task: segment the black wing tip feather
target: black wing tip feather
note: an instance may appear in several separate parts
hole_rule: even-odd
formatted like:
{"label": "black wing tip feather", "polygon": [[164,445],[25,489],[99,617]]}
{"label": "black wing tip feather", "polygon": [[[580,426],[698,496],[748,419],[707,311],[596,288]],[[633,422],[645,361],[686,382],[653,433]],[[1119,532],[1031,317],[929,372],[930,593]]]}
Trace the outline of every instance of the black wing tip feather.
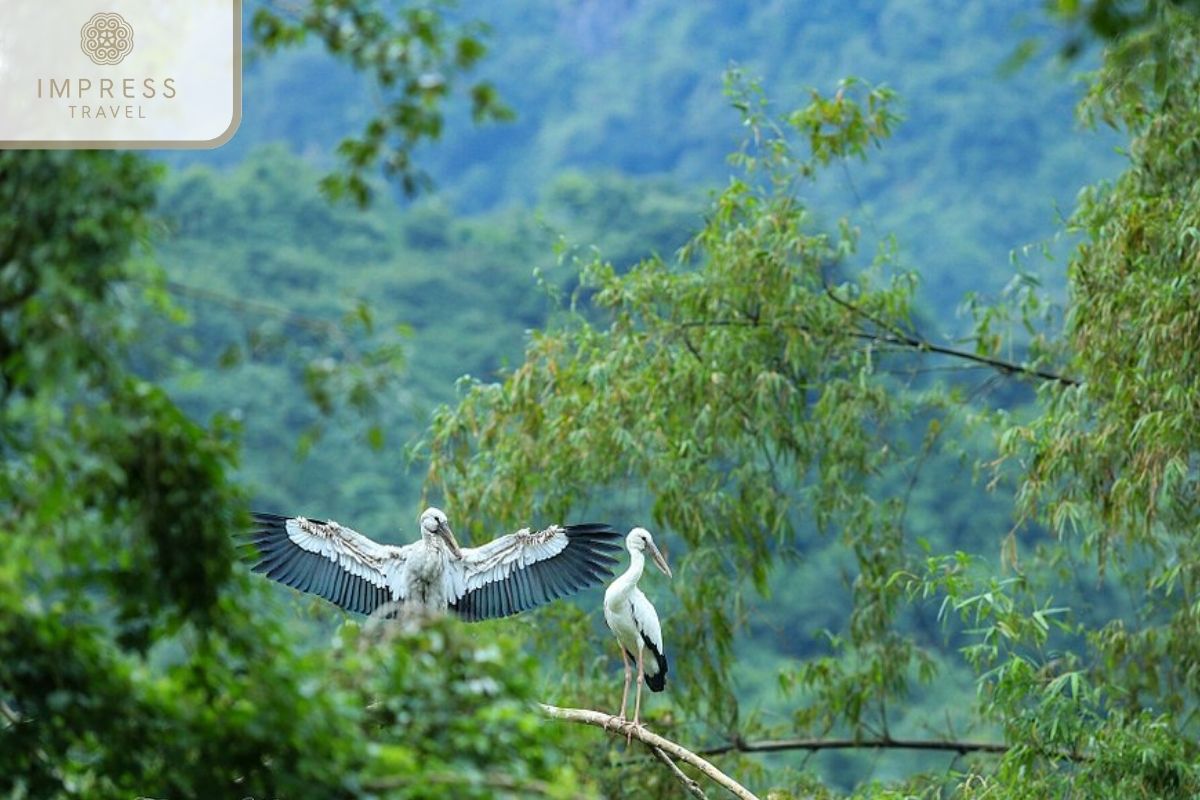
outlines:
{"label": "black wing tip feather", "polygon": [[621,538],[625,535],[607,523],[576,523],[560,526],[565,533],[570,538],[591,536],[603,541],[613,541]]}
{"label": "black wing tip feather", "polygon": [[492,582],[470,591],[451,605],[452,610],[463,619],[472,622],[506,617],[568,597],[586,588],[604,583],[612,575],[612,568],[619,562],[611,553],[620,549],[621,533],[606,523],[582,523],[561,526],[569,541],[569,546],[553,558],[531,564],[524,569],[515,571],[505,580]]}
{"label": "black wing tip feather", "polygon": [[573,523],[560,526],[566,531],[571,532],[586,533],[590,532],[605,533],[615,536],[621,536],[620,532],[611,525],[607,523],[599,522],[590,522],[586,523]]}
{"label": "black wing tip feather", "polygon": [[649,689],[654,692],[660,692],[664,690],[666,682],[666,677],[669,665],[665,654],[661,653],[649,638],[645,634],[641,634],[646,651],[653,655],[657,663],[658,669],[657,673],[653,676],[646,674],[645,679],[646,684]]}
{"label": "black wing tip feather", "polygon": [[[252,511],[251,516],[256,526],[242,533],[241,537],[248,559],[252,561],[251,570],[289,587],[318,596],[348,611],[368,614],[391,599],[388,591],[342,569],[332,561],[295,546],[286,532],[287,522],[297,517]],[[321,520],[312,519],[315,524],[326,524]]]}
{"label": "black wing tip feather", "polygon": [[[250,515],[252,519],[255,523],[272,527],[284,527],[288,521],[299,518],[295,515],[283,515],[270,512],[266,512],[251,510]],[[326,524],[325,520],[308,517],[304,518],[318,525]]]}
{"label": "black wing tip feather", "polygon": [[[665,655],[658,653],[649,640],[643,637],[647,648],[654,656],[658,665],[658,671],[653,675],[643,673],[646,686],[653,692],[660,692],[665,689],[668,664]],[[637,656],[625,649],[625,653],[633,664],[637,664]]]}

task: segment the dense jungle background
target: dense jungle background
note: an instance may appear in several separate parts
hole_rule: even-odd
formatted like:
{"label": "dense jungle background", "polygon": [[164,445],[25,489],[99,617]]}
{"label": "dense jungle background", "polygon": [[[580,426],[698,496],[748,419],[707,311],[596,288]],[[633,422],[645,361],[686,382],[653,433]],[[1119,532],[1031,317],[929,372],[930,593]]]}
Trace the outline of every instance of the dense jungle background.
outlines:
{"label": "dense jungle background", "polygon": [[0,793],[16,798],[683,797],[687,787],[634,741],[542,716],[535,701],[615,711],[622,690],[619,654],[602,622],[598,589],[518,618],[393,632],[250,574],[234,539],[254,509],[332,518],[388,543],[411,542],[425,505],[444,507],[460,537],[478,543],[523,526],[589,518],[649,527],[671,556],[675,579],[648,574],[642,586],[660,609],[672,665],[667,691],[647,698],[648,727],[700,753],[762,797],[1188,797],[1200,794],[1200,555],[1196,552],[1200,385],[1200,4],[1182,0],[669,3],[647,0],[443,4],[362,0],[246,1],[244,119],[234,141],[212,152],[0,152],[0,709]]}

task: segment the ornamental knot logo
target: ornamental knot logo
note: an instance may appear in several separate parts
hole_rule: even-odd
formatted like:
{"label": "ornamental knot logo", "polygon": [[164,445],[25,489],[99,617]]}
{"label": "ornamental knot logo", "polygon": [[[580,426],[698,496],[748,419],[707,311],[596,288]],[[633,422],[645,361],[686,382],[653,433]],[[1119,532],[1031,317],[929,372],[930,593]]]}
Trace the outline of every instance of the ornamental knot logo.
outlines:
{"label": "ornamental knot logo", "polygon": [[133,50],[133,30],[130,24],[119,14],[112,12],[103,12],[94,14],[81,28],[81,49],[96,65],[114,65],[119,63]]}

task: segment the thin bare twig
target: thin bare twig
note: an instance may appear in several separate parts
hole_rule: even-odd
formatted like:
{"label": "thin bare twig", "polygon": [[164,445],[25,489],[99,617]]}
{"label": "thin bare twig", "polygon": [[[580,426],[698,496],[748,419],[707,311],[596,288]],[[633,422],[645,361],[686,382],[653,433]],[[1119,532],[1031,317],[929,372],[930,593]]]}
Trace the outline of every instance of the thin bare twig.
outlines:
{"label": "thin bare twig", "polygon": [[[887,339],[913,349],[932,352],[964,359],[996,368],[1006,373],[1016,373],[1058,382],[1065,385],[1079,385],[1080,381],[1066,376],[993,357],[984,356],[968,351],[934,344],[925,339],[906,332],[871,314],[857,305],[839,296],[832,286],[825,283],[826,295],[837,304],[857,315],[866,319],[879,329],[886,332]],[[870,335],[878,335],[867,331],[859,333]]]}
{"label": "thin bare twig", "polygon": [[703,790],[696,781],[684,773],[666,753],[660,748],[648,745],[648,748],[654,756],[664,763],[673,774],[683,785],[688,792],[701,800],[706,800],[706,795]]}

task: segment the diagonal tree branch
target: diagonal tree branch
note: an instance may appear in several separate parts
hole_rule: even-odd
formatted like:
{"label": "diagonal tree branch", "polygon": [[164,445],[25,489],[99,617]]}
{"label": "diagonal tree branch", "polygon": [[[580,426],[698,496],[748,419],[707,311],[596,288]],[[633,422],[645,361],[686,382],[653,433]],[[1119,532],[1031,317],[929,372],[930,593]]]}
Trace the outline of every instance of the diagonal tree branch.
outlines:
{"label": "diagonal tree branch", "polygon": [[667,754],[658,747],[648,746],[649,749],[654,756],[664,764],[681,783],[689,793],[701,800],[706,800],[706,796],[704,792],[697,782],[683,772]]}
{"label": "diagonal tree branch", "polygon": [[733,752],[744,753],[760,753],[796,750],[814,751],[844,749],[900,749],[955,752],[961,755],[975,752],[998,754],[1006,753],[1010,747],[1001,743],[950,740],[916,740],[887,737],[872,739],[807,739],[803,738],[751,741],[736,739],[726,744],[697,750],[698,755],[719,755]]}
{"label": "diagonal tree branch", "polygon": [[[989,367],[1002,373],[1056,382],[1064,386],[1078,386],[1082,384],[1081,380],[1047,370],[1011,361],[978,354],[971,351],[941,345],[900,332],[853,330],[848,334],[853,338],[877,343],[897,346],[905,349],[942,355],[968,361]],[[748,319],[687,320],[678,324],[678,328],[737,327],[764,327],[779,323],[764,322]],[[783,326],[805,331],[809,330],[805,325],[785,322]]]}
{"label": "diagonal tree branch", "polygon": [[711,780],[724,788],[740,800],[759,800],[756,796],[736,781],[718,769],[704,758],[672,741],[651,732],[645,728],[620,719],[613,715],[586,709],[563,708],[539,703],[542,711],[552,718],[590,725],[611,731],[618,735],[632,736],[652,748],[657,748],[670,755],[693,766]]}
{"label": "diagonal tree branch", "polygon": [[[825,288],[827,296],[834,302],[854,314],[866,319],[879,330],[887,332],[881,340],[917,350],[931,352],[963,359],[990,366],[1007,373],[1015,373],[1058,382],[1065,385],[1079,385],[1078,380],[1051,372],[963,350],[936,345],[921,337],[908,333],[884,320],[881,320],[861,307],[838,295],[833,286],[826,281]],[[879,334],[859,330],[855,335],[878,336]]]}
{"label": "diagonal tree branch", "polygon": [[[973,753],[1004,755],[1012,746],[1003,743],[962,740],[937,740],[897,739],[890,736],[870,739],[825,739],[803,738],[751,741],[745,741],[736,736],[730,743],[696,750],[697,755],[710,756],[731,753],[764,753],[800,750],[812,752],[843,749],[899,749],[929,751],[954,752],[961,756]],[[1092,760],[1092,756],[1086,753],[1062,749],[1042,750],[1041,755],[1047,758],[1073,762],[1086,762]]]}

